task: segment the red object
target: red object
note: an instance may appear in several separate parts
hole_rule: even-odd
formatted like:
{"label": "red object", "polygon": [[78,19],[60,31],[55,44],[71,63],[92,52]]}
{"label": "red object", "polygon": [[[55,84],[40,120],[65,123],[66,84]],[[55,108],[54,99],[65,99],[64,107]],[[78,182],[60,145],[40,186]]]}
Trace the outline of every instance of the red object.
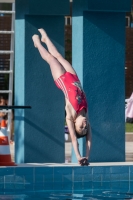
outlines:
{"label": "red object", "polygon": [[58,78],[55,82],[58,88],[62,90],[65,96],[69,101],[73,107],[77,114],[84,108],[87,113],[87,102],[85,94],[83,90],[80,82],[77,76],[77,75],[72,74],[68,72],[66,72]]}
{"label": "red object", "polygon": [[0,166],[15,166],[17,165],[13,162],[12,162],[11,158],[10,149],[8,136],[7,129],[6,121],[4,120],[1,121],[0,137]]}

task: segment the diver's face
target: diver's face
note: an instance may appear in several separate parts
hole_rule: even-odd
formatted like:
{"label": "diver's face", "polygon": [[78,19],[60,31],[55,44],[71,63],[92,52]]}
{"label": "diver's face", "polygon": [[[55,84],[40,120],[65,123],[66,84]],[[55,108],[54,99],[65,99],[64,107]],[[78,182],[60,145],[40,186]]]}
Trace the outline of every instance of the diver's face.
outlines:
{"label": "diver's face", "polygon": [[87,132],[87,121],[86,117],[81,117],[83,118],[77,118],[75,121],[75,127],[76,131],[80,134],[78,135],[85,135]]}

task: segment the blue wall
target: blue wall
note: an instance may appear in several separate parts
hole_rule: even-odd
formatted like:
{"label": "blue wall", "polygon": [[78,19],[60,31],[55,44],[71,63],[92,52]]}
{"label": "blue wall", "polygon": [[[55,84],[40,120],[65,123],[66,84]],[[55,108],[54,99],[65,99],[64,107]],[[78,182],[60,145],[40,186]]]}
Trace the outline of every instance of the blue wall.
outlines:
{"label": "blue wall", "polygon": [[120,12],[131,11],[131,8],[132,0],[110,0],[112,1],[104,0],[88,0],[88,10],[91,11],[101,11],[105,12],[106,11],[111,12],[109,11],[113,12],[112,11]]}
{"label": "blue wall", "polygon": [[[107,1],[103,0],[99,2],[98,0],[94,1],[90,0],[86,1],[77,0],[73,2],[73,52],[73,65],[77,72],[82,83],[84,89],[86,93],[89,106],[89,115],[92,132],[92,146],[90,160],[92,162],[114,162],[125,161],[125,12],[131,8],[131,1],[121,1],[121,5],[118,9],[119,0],[108,6]],[[82,156],[85,156],[85,140],[81,139],[79,141],[80,145],[80,149]],[[73,162],[77,162],[73,151],[72,154],[72,158]]]}
{"label": "blue wall", "polygon": [[[125,161],[125,116],[124,106],[125,98],[125,71],[124,67],[125,61],[125,33],[124,29],[125,25],[125,13],[108,13],[108,17],[106,13],[92,13],[84,12],[84,26],[86,27],[84,30],[84,67],[83,80],[84,89],[87,95],[89,103],[89,113],[93,136],[92,135],[93,141],[92,146],[91,159],[98,162],[101,161]],[[91,32],[92,34],[88,34]]]}
{"label": "blue wall", "polygon": [[[33,4],[24,4],[20,1],[16,1],[16,27],[15,48],[16,52],[15,65],[15,105],[30,105],[32,109],[23,111],[19,110],[15,110],[15,159],[16,163],[28,163],[26,162],[34,163],[36,162],[41,163],[48,162],[46,163],[54,162],[59,163],[65,161],[64,138],[64,121],[65,117],[64,104],[64,97],[62,92],[58,90],[54,82],[48,65],[40,56],[38,50],[34,47],[32,39],[32,34],[39,34],[37,29],[41,27],[45,29],[55,45],[62,55],[64,55],[64,17],[62,13],[65,12],[68,13],[68,7],[64,8],[60,14],[58,11],[57,13],[53,2],[53,10],[55,10],[55,15],[51,13],[51,10],[48,11],[51,16],[43,15],[39,15],[36,9],[35,15],[33,15],[30,9],[38,3],[38,8],[45,7],[48,2],[44,2],[37,3],[36,1],[32,1]],[[68,3],[69,6],[69,1],[65,1],[64,7]],[[54,2],[60,6],[59,1]]]}
{"label": "blue wall", "polygon": [[[14,167],[0,167],[0,173],[1,179],[0,190],[2,198],[0,199],[14,199],[9,197],[9,195],[17,199],[34,199],[80,199],[122,199],[132,199],[133,172],[133,165],[128,163],[124,165],[116,165],[112,164],[107,166],[97,166],[97,162],[95,166],[94,164],[90,167],[80,166],[69,164],[71,165],[64,165],[60,166],[52,164],[45,164],[41,166],[33,164],[21,165]],[[102,192],[106,190],[106,193]],[[16,197],[19,195],[19,198]]]}
{"label": "blue wall", "polygon": [[[131,0],[113,0],[112,4],[105,0],[83,0],[74,0],[73,5],[73,34],[72,38],[73,44],[73,66],[76,70],[86,93],[89,106],[89,115],[92,131],[92,147],[90,161],[98,162],[125,161],[125,148],[124,105],[125,94],[124,90],[125,86],[124,78],[125,46],[125,12],[129,11],[131,6]],[[15,50],[15,105],[28,105],[32,106],[32,110],[15,110],[15,147],[16,153],[15,158],[17,163],[30,162],[64,162],[64,98],[62,92],[57,89],[52,79],[49,67],[41,58],[36,48],[35,49],[31,38],[33,34],[38,33],[37,29],[41,27],[45,29],[60,52],[64,56],[64,15],[69,15],[69,0],[60,1],[60,0],[39,1],[35,0],[16,0],[16,27]],[[85,155],[85,140],[79,139],[81,155]],[[74,152],[72,152],[72,161],[77,162]]]}

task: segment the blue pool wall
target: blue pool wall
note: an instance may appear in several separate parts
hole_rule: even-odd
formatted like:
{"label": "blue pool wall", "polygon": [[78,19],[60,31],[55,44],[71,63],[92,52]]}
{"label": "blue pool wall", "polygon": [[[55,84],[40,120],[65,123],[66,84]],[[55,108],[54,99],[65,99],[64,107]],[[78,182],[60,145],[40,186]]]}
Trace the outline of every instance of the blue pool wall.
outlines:
{"label": "blue pool wall", "polygon": [[[72,36],[72,60],[73,66],[76,70],[81,81],[88,100],[89,116],[92,132],[92,146],[90,158],[90,162],[108,162],[125,161],[125,13],[131,9],[131,1],[127,0],[109,2],[105,0],[100,1],[96,0],[93,1],[89,0],[84,1],[80,0],[75,0],[73,3],[73,10],[72,23],[73,27]],[[80,146],[80,150],[84,156],[86,148],[84,139],[79,139]],[[76,159],[74,151],[72,151],[72,162],[76,162]]]}
{"label": "blue pool wall", "polygon": [[69,191],[74,193],[75,192],[85,191],[102,190],[106,190],[119,192],[121,191],[129,194],[133,192],[133,165],[121,166],[123,165],[114,166],[116,165],[106,166],[91,166],[87,167],[69,166],[47,166],[36,166],[23,167],[19,166],[15,167],[0,167],[0,194],[3,192],[7,192],[8,196],[13,191],[17,196],[17,192],[21,194],[27,191],[33,192],[38,191],[53,191],[55,192],[59,190],[63,192]]}
{"label": "blue pool wall", "polygon": [[[112,3],[107,4],[107,0],[101,0],[99,5],[99,0],[92,1],[90,0],[73,0],[73,28],[72,32],[73,62],[73,66],[76,70],[86,93],[89,106],[89,115],[92,131],[92,147],[90,161],[96,162],[125,161],[125,136],[124,101],[125,97],[124,88],[125,83],[124,78],[125,46],[125,13],[131,10],[131,0],[123,0],[111,1]],[[38,33],[37,29],[41,27],[45,29],[56,46],[62,55],[64,55],[64,16],[69,15],[69,0],[62,1],[58,0],[39,1],[35,0],[16,0],[15,49],[15,105],[29,105],[33,108],[30,110],[15,110],[15,160],[17,163],[34,162],[64,162],[65,158],[64,139],[64,98],[62,92],[57,89],[52,79],[48,65],[40,58],[39,54],[33,45],[31,37],[34,33]],[[81,155],[85,155],[85,140],[79,139]],[[74,152],[72,152],[72,162],[77,162],[75,156]]]}
{"label": "blue pool wall", "polygon": [[[63,2],[59,0],[54,1],[50,0],[46,1],[39,0],[39,2],[35,0],[30,1],[20,0],[16,0],[16,9],[15,32],[15,105],[22,105],[31,106],[32,108],[28,110],[15,110],[15,163],[32,163],[36,162],[41,163],[49,162],[63,163],[65,160],[64,137],[64,120],[65,116],[64,107],[64,97],[61,91],[57,89],[52,78],[48,64],[41,58],[38,51],[34,46],[32,40],[32,34],[39,34],[38,28],[44,28],[61,54],[64,56],[64,16],[69,14],[69,0],[63,0]],[[58,9],[60,7],[63,9]]]}

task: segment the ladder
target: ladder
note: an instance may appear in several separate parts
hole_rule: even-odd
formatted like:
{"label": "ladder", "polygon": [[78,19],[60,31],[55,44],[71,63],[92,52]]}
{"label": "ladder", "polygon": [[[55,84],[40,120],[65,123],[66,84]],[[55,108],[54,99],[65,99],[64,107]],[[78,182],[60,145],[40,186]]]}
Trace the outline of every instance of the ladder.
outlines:
{"label": "ladder", "polygon": [[[0,74],[9,74],[9,85],[8,90],[0,90],[0,95],[3,94],[8,94],[8,105],[12,105],[13,97],[13,80],[14,56],[14,31],[15,15],[15,0],[0,0],[0,4],[4,3],[10,4],[8,3],[12,4],[12,9],[11,11],[5,10],[0,10],[0,15],[3,16],[8,15],[6,14],[11,15],[11,30],[0,30],[0,34],[11,34],[10,49],[11,50],[0,50],[0,54],[2,58],[2,55],[6,55],[8,54],[10,58],[9,63],[9,70],[0,70]],[[12,114],[12,110],[1,110],[0,112],[7,112],[8,114],[8,128],[9,138],[11,134],[11,126]]]}

